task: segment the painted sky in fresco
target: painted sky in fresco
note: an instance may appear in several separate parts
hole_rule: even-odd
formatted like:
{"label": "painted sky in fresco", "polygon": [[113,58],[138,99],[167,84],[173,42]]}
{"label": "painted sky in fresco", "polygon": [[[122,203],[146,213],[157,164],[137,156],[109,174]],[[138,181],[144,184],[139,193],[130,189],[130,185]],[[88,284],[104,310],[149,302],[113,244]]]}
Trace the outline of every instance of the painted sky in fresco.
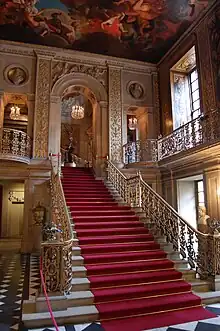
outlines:
{"label": "painted sky in fresco", "polygon": [[145,61],[153,63],[157,63],[167,51],[175,42],[207,7],[214,0],[93,0],[0,0],[0,38],[14,41],[58,47],[89,52]]}

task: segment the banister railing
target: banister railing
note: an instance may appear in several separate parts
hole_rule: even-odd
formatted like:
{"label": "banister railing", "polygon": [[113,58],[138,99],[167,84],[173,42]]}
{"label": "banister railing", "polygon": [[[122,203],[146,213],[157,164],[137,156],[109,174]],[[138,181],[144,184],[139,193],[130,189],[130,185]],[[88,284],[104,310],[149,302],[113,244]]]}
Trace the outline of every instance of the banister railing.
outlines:
{"label": "banister railing", "polygon": [[51,156],[51,178],[50,182],[51,194],[51,221],[45,229],[46,240],[41,243],[42,258],[43,270],[47,292],[56,292],[67,293],[71,290],[72,274],[72,254],[73,234],[71,222],[69,215],[69,211],[66,205],[64,194],[60,178],[60,157],[58,153],[58,158],[56,163],[52,162],[53,157],[57,157],[53,153]]}
{"label": "banister railing", "polygon": [[3,128],[2,135],[1,147],[0,152],[0,158],[3,159],[18,161],[26,163],[30,163],[31,153],[31,139],[25,132],[10,128]]}
{"label": "banister railing", "polygon": [[143,180],[140,172],[138,175],[131,178],[126,178],[120,171],[111,161],[107,161],[107,178],[122,197],[124,201],[134,207],[140,207],[146,213],[146,217],[149,223],[153,224],[161,234],[161,235],[166,237],[167,242],[172,244],[175,251],[179,252],[183,259],[187,261],[191,269],[195,269],[202,279],[210,278],[214,279],[216,275],[220,275],[220,235],[205,234],[192,227],[189,223],[180,216],[176,210],[172,207]]}
{"label": "banister railing", "polygon": [[182,152],[189,150],[198,146],[203,146],[215,143],[220,140],[220,109],[212,110],[206,115],[201,115],[178,128],[171,133],[159,139],[147,139],[144,141],[139,140],[135,142],[129,142],[123,146],[123,150],[124,164],[144,161],[147,162],[158,162]]}

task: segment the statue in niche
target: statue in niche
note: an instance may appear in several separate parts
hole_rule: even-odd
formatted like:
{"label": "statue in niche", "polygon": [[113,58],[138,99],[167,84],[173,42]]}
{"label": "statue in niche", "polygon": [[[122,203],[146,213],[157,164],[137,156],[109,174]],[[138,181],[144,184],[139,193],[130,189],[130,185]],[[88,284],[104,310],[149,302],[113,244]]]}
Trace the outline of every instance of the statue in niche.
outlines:
{"label": "statue in niche", "polygon": [[69,145],[67,145],[67,148],[65,150],[65,158],[64,162],[71,163],[75,162],[74,161],[74,157],[75,145],[73,141],[73,137],[70,137],[69,141],[70,140]]}

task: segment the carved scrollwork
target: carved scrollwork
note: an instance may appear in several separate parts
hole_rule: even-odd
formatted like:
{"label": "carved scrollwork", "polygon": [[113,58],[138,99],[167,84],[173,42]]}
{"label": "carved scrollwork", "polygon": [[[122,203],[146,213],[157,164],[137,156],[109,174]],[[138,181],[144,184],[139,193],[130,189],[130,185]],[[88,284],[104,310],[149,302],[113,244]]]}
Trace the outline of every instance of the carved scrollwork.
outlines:
{"label": "carved scrollwork", "polygon": [[50,95],[50,83],[49,85],[50,77],[50,67],[51,63],[50,59],[42,58],[38,58],[37,71],[36,95],[35,110],[35,128],[34,151],[34,158],[46,158],[48,155],[48,141],[49,119]]}
{"label": "carved scrollwork", "polygon": [[65,75],[72,73],[83,73],[93,77],[99,81],[105,88],[106,84],[106,68],[103,68],[96,65],[96,66],[78,64],[67,62],[54,62],[53,66],[52,67],[52,87],[53,87],[57,80],[64,76]]}
{"label": "carved scrollwork", "polygon": [[110,67],[109,70],[109,118],[110,124],[109,122],[110,134],[110,150],[111,160],[114,162],[121,162],[122,160],[122,111],[121,88],[121,69],[117,68]]}

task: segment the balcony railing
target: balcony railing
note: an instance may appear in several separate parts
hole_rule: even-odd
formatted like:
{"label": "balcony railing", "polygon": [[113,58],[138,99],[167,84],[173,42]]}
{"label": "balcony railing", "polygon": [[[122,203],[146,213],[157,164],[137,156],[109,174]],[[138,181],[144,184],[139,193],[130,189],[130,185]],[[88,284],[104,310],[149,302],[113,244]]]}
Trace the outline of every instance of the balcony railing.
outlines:
{"label": "balcony railing", "polygon": [[148,139],[145,141],[140,141],[129,143],[123,146],[124,163],[126,164],[143,161],[150,162],[148,161],[155,162],[161,161],[167,158],[173,156],[177,154],[191,149],[200,146],[200,147],[216,143],[220,138],[220,110],[216,110],[211,112],[205,116],[201,116],[187,123],[175,130],[170,134],[160,139],[156,140]]}
{"label": "balcony railing", "polygon": [[2,141],[0,151],[0,159],[17,161],[20,162],[28,164],[30,163],[31,153],[31,139],[25,132],[13,129],[8,128],[4,128],[2,134]]}
{"label": "balcony railing", "polygon": [[123,146],[124,163],[126,164],[144,161],[147,162],[157,162],[157,140],[155,139],[148,139],[144,141],[139,140],[135,142],[130,142]]}

